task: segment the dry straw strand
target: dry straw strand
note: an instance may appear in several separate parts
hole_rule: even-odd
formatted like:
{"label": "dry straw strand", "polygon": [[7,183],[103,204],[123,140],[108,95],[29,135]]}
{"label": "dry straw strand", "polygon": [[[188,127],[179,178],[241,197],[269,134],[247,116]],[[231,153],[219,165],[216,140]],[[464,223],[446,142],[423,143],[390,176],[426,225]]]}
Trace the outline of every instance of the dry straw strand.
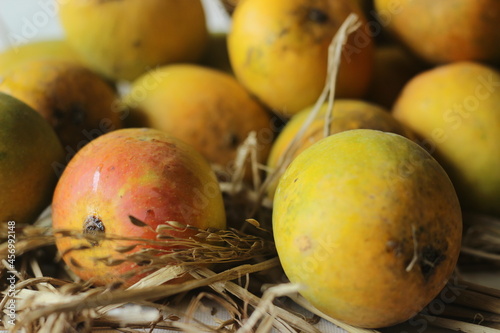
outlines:
{"label": "dry straw strand", "polygon": [[119,290],[111,291],[104,298],[100,293],[94,294],[84,298],[79,298],[56,304],[50,307],[39,307],[22,314],[14,327],[15,331],[19,329],[24,325],[28,325],[38,319],[46,317],[53,313],[61,313],[70,312],[119,303],[124,303],[133,302],[139,299],[157,299],[170,296],[202,287],[218,282],[234,279],[244,274],[270,269],[279,265],[279,261],[275,258],[253,265],[242,265],[232,268],[208,278],[201,280],[188,281],[180,284],[159,286],[139,289]]}
{"label": "dry straw strand", "polygon": [[329,104],[329,109],[326,116],[328,124],[324,125],[328,127],[324,134],[329,134],[329,125],[333,116],[332,114],[336,81],[338,70],[341,60],[341,52],[343,47],[346,42],[349,35],[358,28],[360,24],[359,17],[352,12],[343,23],[333,38],[329,46],[328,70],[324,89],[318,98],[310,113],[299,130],[278,160],[276,169],[271,171],[263,182],[259,192],[259,198],[263,197],[269,185],[281,176],[285,169],[292,159],[293,155],[298,148],[298,144],[314,120],[318,115],[321,107],[330,95],[331,101]]}

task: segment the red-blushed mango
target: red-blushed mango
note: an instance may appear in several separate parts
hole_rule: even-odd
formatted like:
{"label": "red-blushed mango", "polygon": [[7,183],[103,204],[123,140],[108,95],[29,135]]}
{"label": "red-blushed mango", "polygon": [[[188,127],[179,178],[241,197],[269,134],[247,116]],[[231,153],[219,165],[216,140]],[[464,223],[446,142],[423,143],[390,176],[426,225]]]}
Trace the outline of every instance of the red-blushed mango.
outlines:
{"label": "red-blushed mango", "polygon": [[324,88],[327,74],[328,54],[329,45],[340,27],[349,14],[356,13],[361,21],[360,27],[350,35],[342,53],[336,88],[336,96],[346,98],[359,98],[365,94],[372,74],[373,58],[373,43],[371,35],[367,29],[367,23],[357,3],[349,0],[279,0],[273,1],[259,0],[240,1],[233,14],[231,28],[228,34],[228,51],[234,74],[243,85],[266,105],[278,113],[289,116],[298,112],[316,101]]}
{"label": "red-blushed mango", "polygon": [[[118,130],[101,136],[79,151],[68,165],[58,183],[53,200],[53,227],[56,233],[62,230],[74,231],[78,235],[92,234],[95,238],[89,239],[74,237],[56,237],[56,245],[64,260],[76,275],[97,285],[120,282],[127,286],[143,277],[140,266],[130,260],[111,266],[96,259],[125,260],[126,256],[148,248],[155,248],[167,252],[173,249],[166,239],[163,244],[141,244],[124,253],[117,250],[138,241],[111,240],[112,236],[151,240],[156,240],[156,227],[169,221],[204,229],[211,227],[225,229],[226,221],[223,200],[215,175],[204,158],[190,146],[158,130],[133,128]],[[182,238],[193,237],[193,231],[189,229],[173,229],[169,235]]]}
{"label": "red-blushed mango", "polygon": [[281,179],[275,195],[273,217],[273,233],[280,261],[290,282],[304,285],[300,293],[322,312],[334,318],[355,326],[370,328],[378,328],[393,325],[407,320],[424,308],[443,289],[455,267],[461,247],[462,223],[461,209],[453,186],[446,173],[436,160],[416,143],[396,134],[366,129],[356,129],[331,135],[316,143],[301,153],[290,165]]}
{"label": "red-blushed mango", "polygon": [[42,212],[50,203],[57,180],[57,176],[54,166],[63,162],[63,148],[53,129],[36,111],[21,101],[9,95],[0,92],[0,186],[2,190],[0,194],[0,223],[4,224],[9,221],[13,221],[19,224],[33,223]]}

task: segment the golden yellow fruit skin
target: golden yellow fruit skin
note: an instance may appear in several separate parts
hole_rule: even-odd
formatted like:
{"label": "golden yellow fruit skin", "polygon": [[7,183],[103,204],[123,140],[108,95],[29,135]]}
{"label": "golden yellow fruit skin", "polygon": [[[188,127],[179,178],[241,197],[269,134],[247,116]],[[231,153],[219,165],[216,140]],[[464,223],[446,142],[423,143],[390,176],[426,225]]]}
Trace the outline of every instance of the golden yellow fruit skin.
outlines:
{"label": "golden yellow fruit skin", "polygon": [[[274,199],[273,232],[280,261],[290,281],[304,285],[303,296],[327,315],[355,326],[374,328],[388,326],[407,320],[431,301],[444,287],[456,264],[461,244],[462,223],[460,206],[453,186],[441,166],[423,149],[415,143],[399,135],[366,129],[358,129],[332,135],[318,142],[306,150],[293,161],[281,179]],[[415,265],[411,266],[415,243],[417,255]]]}
{"label": "golden yellow fruit skin", "polygon": [[111,1],[89,0],[69,0],[60,3],[60,16],[62,25],[68,40],[89,67],[113,79],[132,80],[159,65],[175,62],[189,62],[198,60],[201,56],[207,43],[208,33],[203,6],[200,0],[179,1],[175,0],[133,0]]}
{"label": "golden yellow fruit skin", "polygon": [[[361,128],[372,129],[399,134],[414,139],[413,134],[393,117],[389,111],[377,105],[362,100],[346,99],[339,99],[335,101],[332,113],[333,117],[330,127],[330,133],[333,134],[344,131]],[[301,129],[310,114],[313,110],[313,106],[307,108],[296,114],[289,120],[272,145],[267,162],[268,169],[273,170],[277,168],[286,150]],[[302,152],[316,142],[324,138],[324,131],[325,115],[328,108],[328,103],[325,103],[321,108],[318,115],[308,127],[299,142],[296,151],[291,155],[292,160]],[[278,180],[269,185],[268,190],[269,198],[273,197],[278,181]]]}
{"label": "golden yellow fruit skin", "polygon": [[468,60],[496,63],[500,63],[500,29],[498,29],[498,21],[500,17],[500,2],[493,0],[447,0],[443,1],[423,0],[419,1],[407,0],[375,0],[374,4],[384,26],[405,45],[416,54],[428,61],[435,64],[445,63]]}
{"label": "golden yellow fruit skin", "polygon": [[274,136],[270,113],[259,104],[234,77],[224,72],[201,66],[188,64],[171,64],[147,73],[134,81],[131,91],[124,97],[124,102],[131,110],[128,126],[146,126],[162,130],[178,138],[191,145],[212,163],[217,164],[225,168],[235,159],[237,149],[245,140],[252,130],[256,133],[258,145],[258,159],[259,163],[265,163]]}
{"label": "golden yellow fruit skin", "polygon": [[366,23],[364,17],[355,3],[349,1],[307,0],[279,0],[271,2],[264,0],[246,0],[239,3],[233,15],[232,25],[228,35],[228,48],[231,64],[236,77],[268,107],[281,114],[289,116],[298,112],[316,101],[324,87],[327,69],[328,46],[338,29],[350,13],[354,12],[358,14],[362,23],[360,28],[351,35],[342,55],[336,91],[337,97],[357,98],[363,96],[369,83],[373,64],[373,44],[370,35],[365,31]]}
{"label": "golden yellow fruit skin", "polygon": [[57,176],[52,163],[61,163],[63,159],[63,148],[52,128],[37,112],[17,99],[0,92],[0,185],[2,189],[0,196],[0,223],[11,221],[21,224],[34,222],[37,217],[50,203],[57,180]]}
{"label": "golden yellow fruit skin", "polygon": [[46,59],[38,59],[26,63],[5,75],[4,80],[0,84],[0,90],[21,100],[38,112],[49,122],[56,132],[61,142],[68,152],[75,152],[94,138],[105,133],[122,127],[121,115],[116,105],[118,97],[113,87],[100,76],[82,65],[77,63],[60,60]]}
{"label": "golden yellow fruit skin", "polygon": [[500,102],[500,73],[490,67],[471,62],[457,62],[432,69],[422,73],[411,80],[404,88],[393,109],[394,117],[405,124],[423,139],[419,142],[438,159],[450,176],[456,188],[464,208],[499,215],[500,211],[500,156],[499,152],[500,132],[500,113],[498,109]]}
{"label": "golden yellow fruit skin", "polygon": [[46,40],[44,41],[34,42],[10,48],[1,53],[0,54],[0,76],[4,75],[15,68],[22,66],[26,63],[34,60],[43,59],[54,59],[68,61],[72,61],[76,63],[80,63],[78,55],[69,45],[66,40]]}

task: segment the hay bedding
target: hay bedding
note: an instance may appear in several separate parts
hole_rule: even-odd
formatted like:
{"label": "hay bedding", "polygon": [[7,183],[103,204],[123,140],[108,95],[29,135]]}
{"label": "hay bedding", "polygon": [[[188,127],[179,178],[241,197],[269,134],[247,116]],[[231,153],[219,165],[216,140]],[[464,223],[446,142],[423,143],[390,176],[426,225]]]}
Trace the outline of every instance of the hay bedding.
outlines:
{"label": "hay bedding", "polygon": [[[172,253],[160,253],[156,250],[131,254],[126,260],[141,262],[145,269],[154,272],[125,291],[118,286],[94,287],[73,275],[59,259],[54,245],[56,237],[92,237],[61,230],[51,230],[50,208],[45,212],[34,225],[27,226],[15,225],[15,263],[9,259],[9,239],[9,225],[0,225],[1,290],[2,328],[12,331],[39,332],[88,332],[104,329],[126,332],[146,332],[158,329],[188,332],[289,332],[321,332],[319,323],[331,323],[350,332],[376,332],[352,327],[327,316],[316,309],[298,294],[300,286],[288,283],[280,267],[271,233],[271,204],[264,200],[265,187],[284,170],[273,171],[262,181],[258,175],[263,167],[255,163],[256,140],[253,132],[240,148],[235,164],[235,172],[230,176],[216,169],[222,179],[230,179],[220,183],[225,198],[229,228],[225,230],[197,230],[196,236],[190,239],[169,239],[170,242],[189,246]],[[406,323],[414,330],[421,332],[431,326],[466,332],[500,332],[500,290],[466,282],[461,277],[461,270],[474,269],[482,265],[499,268],[500,264],[500,220],[471,214],[464,217],[465,228],[462,255],[455,274],[441,294],[418,315]],[[331,109],[334,101],[333,94],[341,47],[349,34],[360,24],[354,15],[348,18],[331,44],[329,74],[325,90],[318,101],[317,108],[328,99]],[[158,242],[165,239],[165,231],[171,228],[194,228],[173,222],[166,222],[156,230]],[[247,159],[252,161],[254,183],[251,188],[243,183],[244,166]],[[190,274],[194,279],[182,283],[170,284],[166,282],[185,273]],[[291,145],[282,163],[291,156],[296,139]],[[132,247],[115,249],[126,254]],[[131,217],[131,223],[141,226],[141,222]],[[110,266],[118,263],[104,259]]]}

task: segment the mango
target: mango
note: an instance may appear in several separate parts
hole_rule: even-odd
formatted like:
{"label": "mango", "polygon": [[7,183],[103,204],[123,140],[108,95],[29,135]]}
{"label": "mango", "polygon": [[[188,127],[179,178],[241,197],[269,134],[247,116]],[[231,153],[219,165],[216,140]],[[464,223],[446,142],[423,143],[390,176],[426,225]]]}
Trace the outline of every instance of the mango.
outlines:
{"label": "mango", "polygon": [[21,224],[33,223],[42,212],[50,203],[57,180],[56,173],[53,168],[54,163],[60,163],[63,159],[63,148],[53,129],[36,111],[16,98],[0,92],[0,185],[2,189],[0,196],[0,223],[11,221]]}
{"label": "mango", "polygon": [[180,139],[194,147],[211,163],[231,173],[238,149],[251,132],[255,132],[257,141],[257,162],[264,164],[274,137],[273,123],[270,113],[248,93],[246,89],[232,76],[222,71],[192,64],[173,64],[158,68],[145,74],[133,82],[131,90],[123,99],[124,107],[130,109],[130,114],[126,121],[129,127],[152,127],[166,132]]}
{"label": "mango", "polygon": [[125,80],[130,81],[157,66],[175,62],[194,62],[200,59],[206,47],[208,35],[204,9],[200,0],[179,1],[175,0],[133,0],[111,1],[89,0],[68,0],[59,2],[59,15],[63,30],[69,43],[81,57],[82,61],[90,68],[113,80]]}
{"label": "mango", "polygon": [[[336,133],[349,130],[362,128],[379,130],[403,135],[409,138],[415,138],[412,132],[395,119],[388,110],[378,105],[361,100],[349,99],[339,99],[335,101],[332,113],[332,120],[330,126],[330,134]],[[292,142],[304,125],[313,110],[314,106],[309,107],[294,115],[286,124],[272,145],[267,162],[267,166],[271,172],[280,167],[284,170],[289,165],[290,161],[297,157],[300,153],[324,137],[324,128],[326,112],[328,111],[328,103],[324,103],[321,107],[317,115],[307,128],[297,143],[294,152],[290,156],[289,162],[284,160],[286,151]],[[268,197],[272,199],[278,183],[279,176],[276,180],[270,183],[267,189]]]}
{"label": "mango", "polygon": [[[78,152],[65,169],[57,185],[53,199],[53,227],[56,234],[62,230],[76,232],[74,237],[56,237],[56,246],[63,259],[74,273],[82,279],[98,285],[118,282],[127,287],[146,275],[141,271],[143,267],[134,262],[126,260],[126,256],[142,250],[155,248],[166,253],[174,249],[167,239],[163,244],[142,243],[124,252],[118,250],[138,242],[131,240],[120,240],[112,237],[129,237],[146,240],[156,240],[158,225],[171,221],[204,229],[211,227],[225,229],[226,221],[223,200],[216,177],[206,160],[190,146],[161,131],[147,128],[118,129],[97,138]],[[193,237],[192,229],[172,229],[168,234],[179,238]],[[103,259],[114,261],[125,260],[118,265],[109,265],[97,259]],[[93,235],[92,240],[81,237],[89,234]]]}
{"label": "mango", "polygon": [[406,0],[375,0],[374,2],[379,18],[383,18],[382,25],[398,40],[420,58],[434,64],[441,64],[460,61],[475,61],[496,64],[500,63],[500,29],[498,29],[498,18],[500,14],[500,2],[493,0],[478,0],[474,1],[466,0],[441,1],[425,0],[418,1]]}
{"label": "mango", "polygon": [[56,59],[80,63],[78,55],[69,45],[66,40],[60,39],[49,40],[45,40],[32,42],[15,47],[10,48],[0,53],[0,77],[13,69],[33,60],[42,59]]}
{"label": "mango", "polygon": [[454,187],[444,170],[430,154],[414,142],[396,134],[367,129],[356,129],[335,134],[321,140],[302,152],[290,165],[280,180],[274,200],[273,221],[273,233],[280,261],[289,280],[302,286],[301,294],[322,312],[336,319],[358,327],[380,328],[406,321],[425,307],[444,287],[456,265],[461,245],[462,229],[461,209]]}
{"label": "mango", "polygon": [[500,73],[492,67],[472,62],[457,62],[451,64],[439,66],[421,73],[406,84],[393,109],[394,117],[411,129],[420,137],[419,143],[433,154],[445,169],[456,187],[464,209],[487,214],[500,215],[500,157],[498,145],[500,141]]}
{"label": "mango", "polygon": [[344,98],[361,98],[366,92],[372,74],[373,60],[373,41],[371,35],[365,30],[366,20],[357,3],[350,0],[277,0],[272,2],[265,0],[246,0],[239,3],[232,16],[232,23],[228,36],[228,49],[230,61],[235,75],[242,84],[264,104],[275,112],[288,117],[313,104],[318,98],[324,88],[327,74],[328,48],[339,28],[350,13],[356,13],[362,25],[350,35],[343,49],[336,87],[336,96]]}
{"label": "mango", "polygon": [[40,113],[50,124],[56,132],[67,152],[67,161],[77,151],[90,141],[98,136],[115,129],[122,127],[122,115],[116,105],[119,96],[111,85],[100,76],[89,69],[80,64],[68,61],[48,59],[36,59],[22,65],[7,73],[0,85],[0,90],[21,100]]}

